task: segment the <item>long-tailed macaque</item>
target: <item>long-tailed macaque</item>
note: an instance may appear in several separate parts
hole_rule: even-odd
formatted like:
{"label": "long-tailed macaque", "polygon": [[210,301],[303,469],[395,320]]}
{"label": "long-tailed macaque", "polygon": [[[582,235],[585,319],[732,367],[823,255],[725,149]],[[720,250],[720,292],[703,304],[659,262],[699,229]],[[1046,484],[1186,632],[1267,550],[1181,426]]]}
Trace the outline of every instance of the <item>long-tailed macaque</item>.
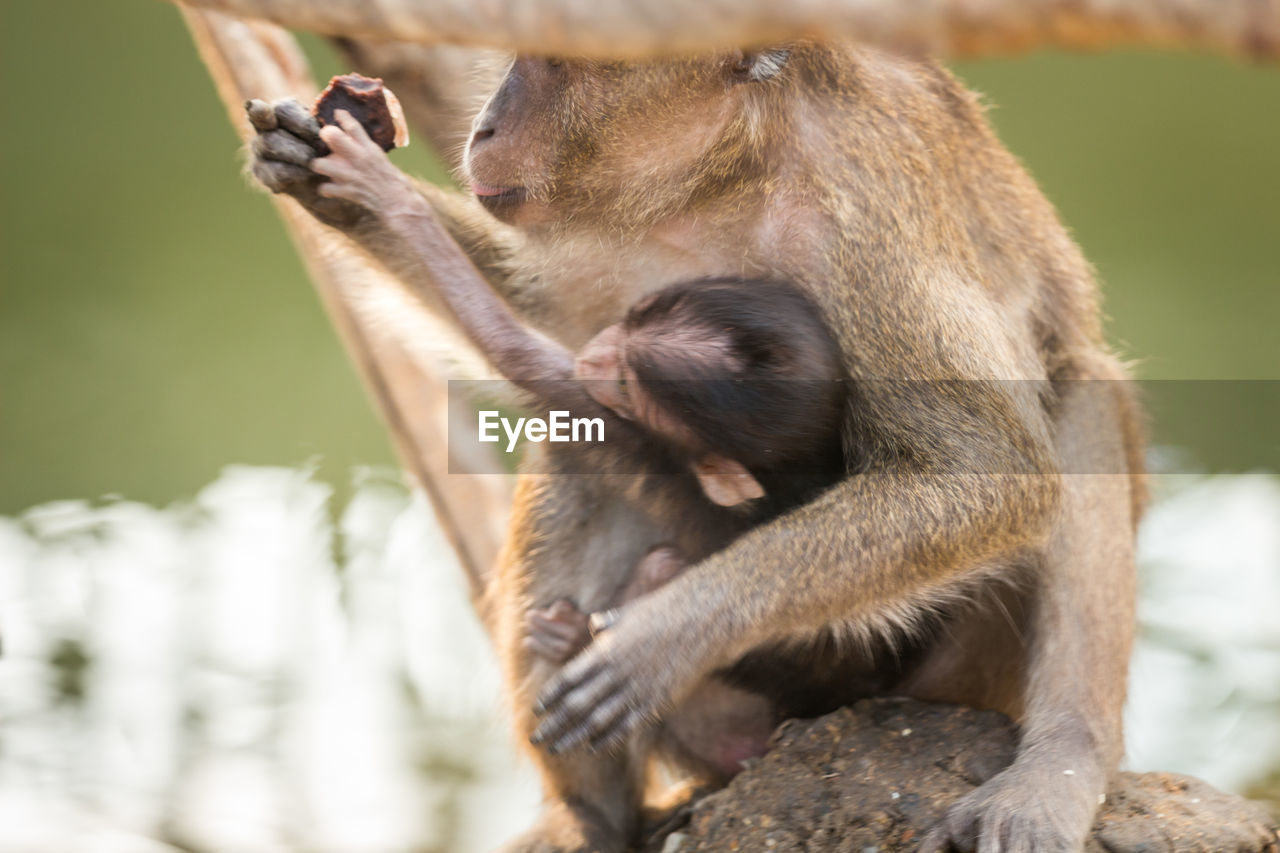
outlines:
{"label": "long-tailed macaque", "polygon": [[[462,170],[473,200],[426,186],[420,189],[452,236],[513,310],[545,334],[576,350],[643,296],[672,281],[722,275],[795,282],[821,307],[858,395],[847,407],[845,437],[866,453],[863,468],[802,506],[760,525],[623,608],[617,622],[562,668],[526,649],[527,611],[569,596],[589,613],[608,605],[645,553],[665,541],[665,531],[601,478],[554,476],[574,460],[557,445],[543,445],[538,474],[521,477],[510,537],[486,606],[519,731],[535,739],[547,802],[542,820],[508,847],[519,852],[623,851],[635,830],[652,721],[676,724],[683,704],[711,675],[746,659],[806,673],[813,710],[863,690],[1004,710],[1023,727],[1015,761],[954,805],[923,847],[1013,851],[1079,850],[1122,748],[1121,713],[1133,626],[1133,525],[1142,501],[1140,427],[1123,371],[1103,342],[1093,273],[1038,189],[990,130],[974,97],[934,63],[847,44],[795,43],[785,48],[630,63],[518,56],[474,123]],[[440,307],[419,257],[443,248],[434,242],[409,251],[389,234],[397,212],[377,196],[329,198],[306,138],[316,131],[283,106],[276,127],[257,137],[253,171],[272,191],[289,193],[324,221],[343,229],[436,308]],[[626,745],[615,749],[568,748],[582,742]]]}
{"label": "long-tailed macaque", "polygon": [[[479,351],[537,407],[602,420],[604,441],[579,444],[577,471],[632,482],[618,491],[665,529],[670,540],[646,553],[604,613],[595,614],[598,629],[616,617],[617,609],[666,584],[694,561],[709,556],[747,529],[809,500],[847,472],[841,432],[849,390],[837,345],[815,305],[804,293],[786,283],[728,278],[679,282],[644,297],[621,321],[602,330],[576,354],[523,326],[449,237],[422,196],[406,183],[362,126],[345,112],[337,113],[337,124],[318,131],[324,157],[311,165],[330,179],[321,192],[328,198],[378,198],[380,207],[401,212],[388,222],[385,238],[420,256],[421,267],[435,282],[435,294]],[[708,781],[722,782],[739,771],[744,760],[762,754],[773,728],[795,709],[789,679],[754,679],[755,692],[711,678],[683,703],[680,716],[660,732],[664,753]],[[590,643],[589,619],[569,597],[528,612],[525,647],[559,665]],[[261,101],[250,106],[251,119],[271,124],[270,107]],[[723,675],[751,683],[749,663]]]}

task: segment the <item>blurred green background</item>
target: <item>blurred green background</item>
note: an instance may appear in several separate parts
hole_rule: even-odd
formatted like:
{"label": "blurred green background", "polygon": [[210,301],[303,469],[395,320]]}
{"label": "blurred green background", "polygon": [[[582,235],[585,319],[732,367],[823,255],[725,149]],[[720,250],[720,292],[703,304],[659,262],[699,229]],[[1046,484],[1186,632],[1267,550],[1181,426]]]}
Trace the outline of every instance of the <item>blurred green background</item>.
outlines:
{"label": "blurred green background", "polygon": [[[389,446],[266,199],[241,179],[237,143],[174,8],[156,0],[69,0],[57,3],[0,3],[3,136],[0,145],[0,514],[52,499],[117,493],[158,504],[193,493],[229,462],[292,464],[318,458],[322,475],[344,483],[351,464],[390,462]],[[1213,56],[1136,54],[1050,55],[959,65],[959,74],[989,98],[1000,134],[1042,182],[1103,278],[1113,340],[1145,379],[1280,380],[1280,68],[1244,65]],[[1276,468],[1279,405],[1276,382],[1149,383],[1156,440],[1184,447],[1190,458],[1212,469]],[[419,174],[433,168],[420,147],[396,155]]]}

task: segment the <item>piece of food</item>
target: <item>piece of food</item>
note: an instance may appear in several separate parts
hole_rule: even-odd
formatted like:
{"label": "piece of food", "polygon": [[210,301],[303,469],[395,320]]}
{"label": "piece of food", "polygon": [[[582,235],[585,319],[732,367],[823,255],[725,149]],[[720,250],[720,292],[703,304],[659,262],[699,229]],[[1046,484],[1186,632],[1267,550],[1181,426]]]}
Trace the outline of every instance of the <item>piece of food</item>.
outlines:
{"label": "piece of food", "polygon": [[314,105],[312,113],[321,125],[337,124],[334,115],[337,110],[348,111],[364,128],[372,140],[388,151],[408,144],[408,132],[399,100],[380,80],[353,73],[333,77]]}

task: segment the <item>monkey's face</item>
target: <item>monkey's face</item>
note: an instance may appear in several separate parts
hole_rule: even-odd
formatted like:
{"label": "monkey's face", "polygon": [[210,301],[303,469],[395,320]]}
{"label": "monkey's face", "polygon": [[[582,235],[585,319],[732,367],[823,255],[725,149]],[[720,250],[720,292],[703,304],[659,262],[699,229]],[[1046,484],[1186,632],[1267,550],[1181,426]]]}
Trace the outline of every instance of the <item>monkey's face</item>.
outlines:
{"label": "monkey's face", "polygon": [[659,405],[640,380],[628,357],[627,348],[631,333],[621,324],[615,324],[604,329],[585,345],[575,360],[574,377],[583,382],[585,389],[593,399],[625,419],[635,421],[646,430],[674,444],[687,447],[693,438],[679,421]]}
{"label": "monkey's face", "polygon": [[693,441],[693,436],[681,422],[659,405],[644,383],[640,381],[628,355],[628,343],[633,336],[621,323],[605,328],[585,345],[575,361],[574,375],[596,401],[626,419],[635,421],[646,430],[680,447],[689,448]]}
{"label": "monkey's face", "polygon": [[567,226],[575,222],[623,227],[654,217],[700,188],[708,163],[719,169],[729,168],[716,153],[735,129],[750,124],[742,119],[744,92],[781,72],[786,56],[785,50],[744,56],[741,51],[694,58],[639,62],[605,62],[518,56],[475,120],[464,162],[464,175],[481,203],[499,219],[525,227],[554,222]]}
{"label": "monkey's face", "polygon": [[585,388],[593,399],[626,419],[635,420],[635,413],[630,402],[629,385],[634,379],[634,372],[628,370],[622,349],[627,335],[620,323],[604,329],[585,345],[575,360],[574,375],[576,379],[583,382]]}
{"label": "monkey's face", "polygon": [[[628,360],[627,343],[631,335],[623,324],[614,324],[596,335],[582,350],[575,362],[574,375],[597,402],[662,439],[688,457],[690,467],[707,498],[720,506],[735,507],[746,505],[764,496],[764,489],[741,463],[710,451],[699,443],[691,430],[675,415],[659,404]],[[715,361],[723,360],[720,353],[710,355]],[[699,358],[699,353],[689,353],[691,358]],[[728,363],[717,366],[721,369],[728,367]],[[670,337],[660,332],[656,337]]]}
{"label": "monkey's face", "polygon": [[[661,394],[648,383],[697,382],[708,376],[731,376],[741,371],[743,365],[725,336],[701,324],[684,323],[673,317],[665,318],[631,327],[624,323],[612,325],[601,331],[584,346],[575,361],[574,375],[597,402],[694,458],[709,451],[684,421],[659,401]],[[661,368],[647,367],[643,378],[637,368],[637,360],[652,361],[646,354],[662,353],[668,356]]]}

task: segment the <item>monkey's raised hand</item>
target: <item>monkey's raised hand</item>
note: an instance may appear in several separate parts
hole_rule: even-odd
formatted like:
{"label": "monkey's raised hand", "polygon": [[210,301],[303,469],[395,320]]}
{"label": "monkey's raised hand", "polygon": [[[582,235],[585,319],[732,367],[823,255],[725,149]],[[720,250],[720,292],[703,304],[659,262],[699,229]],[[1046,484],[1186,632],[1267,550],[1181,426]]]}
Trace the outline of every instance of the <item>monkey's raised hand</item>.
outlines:
{"label": "monkey's raised hand", "polygon": [[408,178],[390,162],[384,149],[370,138],[364,127],[346,111],[335,111],[336,125],[327,125],[319,130],[319,139],[329,148],[329,155],[311,161],[310,169],[329,180],[318,185],[318,194],[326,198],[345,200],[373,213],[386,216],[399,212],[428,211],[425,203]]}
{"label": "monkey's raised hand", "polygon": [[250,144],[250,171],[270,192],[290,195],[321,221],[340,227],[353,225],[368,214],[363,208],[344,199],[325,197],[318,190],[329,179],[311,170],[311,164],[315,159],[329,154],[329,149],[320,137],[320,126],[308,110],[296,99],[286,98],[271,104],[261,100],[251,100],[245,105],[248,117],[257,134]]}
{"label": "monkey's raised hand", "polygon": [[703,676],[714,668],[715,652],[694,608],[680,606],[681,589],[679,579],[621,608],[619,618],[546,685],[534,707],[542,722],[530,740],[555,754],[584,744],[593,749],[608,748],[619,744],[642,723],[655,721],[695,688]]}

